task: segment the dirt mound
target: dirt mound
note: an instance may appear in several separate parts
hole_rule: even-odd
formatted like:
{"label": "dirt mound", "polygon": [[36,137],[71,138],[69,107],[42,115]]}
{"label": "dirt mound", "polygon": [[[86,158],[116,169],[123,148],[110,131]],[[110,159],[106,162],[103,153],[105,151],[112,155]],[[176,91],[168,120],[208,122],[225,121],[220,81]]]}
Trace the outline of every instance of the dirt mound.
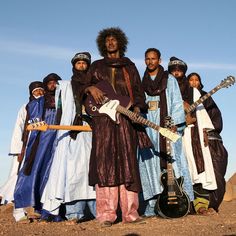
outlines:
{"label": "dirt mound", "polygon": [[224,196],[224,201],[229,201],[236,200],[236,173],[234,173],[232,177],[227,181],[226,186],[226,192]]}

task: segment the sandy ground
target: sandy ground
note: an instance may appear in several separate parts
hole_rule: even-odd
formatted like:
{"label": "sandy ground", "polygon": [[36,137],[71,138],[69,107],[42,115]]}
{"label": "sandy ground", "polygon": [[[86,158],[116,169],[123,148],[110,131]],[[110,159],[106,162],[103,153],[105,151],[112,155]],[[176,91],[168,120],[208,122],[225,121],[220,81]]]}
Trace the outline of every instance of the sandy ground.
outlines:
{"label": "sandy ground", "polygon": [[116,236],[120,235],[127,236],[152,235],[230,235],[236,235],[236,200],[229,202],[223,202],[220,208],[220,213],[208,216],[189,215],[185,217],[177,219],[163,219],[159,217],[146,219],[146,224],[139,224],[141,225],[117,223],[108,228],[101,228],[97,221],[95,220],[74,225],[67,225],[67,222],[53,223],[40,223],[36,222],[25,224],[15,223],[12,214],[12,208],[4,206],[0,206],[0,235],[29,235],[33,236],[44,235],[57,235],[62,236],[77,235],[81,236],[94,235],[109,235]]}

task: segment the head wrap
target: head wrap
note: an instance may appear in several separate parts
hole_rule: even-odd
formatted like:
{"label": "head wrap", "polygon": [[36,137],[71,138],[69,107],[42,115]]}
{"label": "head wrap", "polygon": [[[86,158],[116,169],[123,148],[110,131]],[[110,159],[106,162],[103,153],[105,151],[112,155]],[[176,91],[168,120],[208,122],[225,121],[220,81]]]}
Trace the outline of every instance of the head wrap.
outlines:
{"label": "head wrap", "polygon": [[168,72],[170,73],[175,69],[179,69],[184,72],[184,74],[186,73],[187,69],[188,68],[186,63],[182,60],[175,57],[171,57],[170,60],[170,62],[168,64]]}
{"label": "head wrap", "polygon": [[61,77],[59,76],[55,73],[51,73],[49,74],[43,79],[43,83],[44,87],[46,87],[47,83],[51,81],[56,81],[61,80]]}
{"label": "head wrap", "polygon": [[29,101],[31,101],[37,98],[39,97],[35,97],[33,94],[33,91],[37,90],[35,89],[40,89],[44,90],[44,87],[42,82],[40,81],[34,81],[30,83],[29,88],[29,92],[30,98],[29,96]]}
{"label": "head wrap", "polygon": [[80,53],[76,53],[72,59],[71,62],[73,66],[74,66],[77,61],[82,61],[80,60],[87,62],[88,66],[91,64],[91,56],[89,52],[78,52]]}
{"label": "head wrap", "polygon": [[120,58],[124,56],[127,49],[128,39],[124,32],[118,27],[110,27],[112,28],[107,28],[100,31],[98,35],[96,40],[98,48],[99,51],[101,56],[106,57],[107,55],[107,51],[105,43],[108,36],[112,36],[115,37],[118,43],[118,49],[120,54]]}
{"label": "head wrap", "polygon": [[29,93],[32,94],[34,90],[39,89],[44,89],[43,84],[41,81],[35,81],[31,83],[30,82],[29,89]]}

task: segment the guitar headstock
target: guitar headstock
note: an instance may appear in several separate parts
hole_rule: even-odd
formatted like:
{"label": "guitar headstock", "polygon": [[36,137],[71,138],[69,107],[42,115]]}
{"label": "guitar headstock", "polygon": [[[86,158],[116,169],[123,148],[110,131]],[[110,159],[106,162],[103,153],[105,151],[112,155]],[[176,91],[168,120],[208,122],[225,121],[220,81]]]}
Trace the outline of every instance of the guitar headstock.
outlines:
{"label": "guitar headstock", "polygon": [[235,77],[233,76],[227,76],[227,78],[221,81],[221,82],[219,86],[222,88],[227,88],[235,83]]}
{"label": "guitar headstock", "polygon": [[30,131],[36,130],[41,131],[46,131],[48,128],[48,123],[47,125],[45,121],[38,121],[40,120],[36,118],[36,119],[30,121],[28,127],[27,125],[27,130]]}

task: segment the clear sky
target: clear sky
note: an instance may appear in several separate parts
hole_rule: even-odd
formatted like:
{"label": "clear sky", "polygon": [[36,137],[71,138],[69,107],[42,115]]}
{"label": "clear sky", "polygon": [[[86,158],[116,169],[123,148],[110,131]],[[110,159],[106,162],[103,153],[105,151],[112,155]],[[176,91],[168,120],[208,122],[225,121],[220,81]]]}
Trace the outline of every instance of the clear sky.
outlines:
{"label": "clear sky", "polygon": [[[187,73],[198,72],[202,78],[205,90],[209,91],[229,75],[236,75],[236,0],[230,0],[186,0],[172,1],[150,0],[146,1],[130,0],[109,1],[105,0],[72,0],[68,1],[58,0],[43,0],[39,1],[27,0],[20,1],[14,0],[0,2],[0,80],[1,84],[0,103],[1,114],[0,119],[0,185],[5,181],[9,173],[12,158],[8,156],[12,131],[14,126],[17,113],[22,104],[28,102],[28,86],[31,81],[42,80],[48,73],[55,72],[66,80],[70,79],[72,74],[70,60],[77,51],[90,51],[93,60],[100,58],[95,41],[99,31],[104,28],[118,26],[125,31],[129,39],[128,51],[126,55],[135,62],[141,76],[145,68],[143,59],[145,50],[150,47],[156,47],[161,51],[163,64],[165,68],[170,57],[175,56],[182,59],[187,63],[189,68]],[[235,123],[236,115],[236,85],[219,91],[212,96],[221,110],[224,121],[224,128],[222,134],[225,146],[229,153],[229,163],[226,177],[229,178],[236,170],[236,127]]]}

